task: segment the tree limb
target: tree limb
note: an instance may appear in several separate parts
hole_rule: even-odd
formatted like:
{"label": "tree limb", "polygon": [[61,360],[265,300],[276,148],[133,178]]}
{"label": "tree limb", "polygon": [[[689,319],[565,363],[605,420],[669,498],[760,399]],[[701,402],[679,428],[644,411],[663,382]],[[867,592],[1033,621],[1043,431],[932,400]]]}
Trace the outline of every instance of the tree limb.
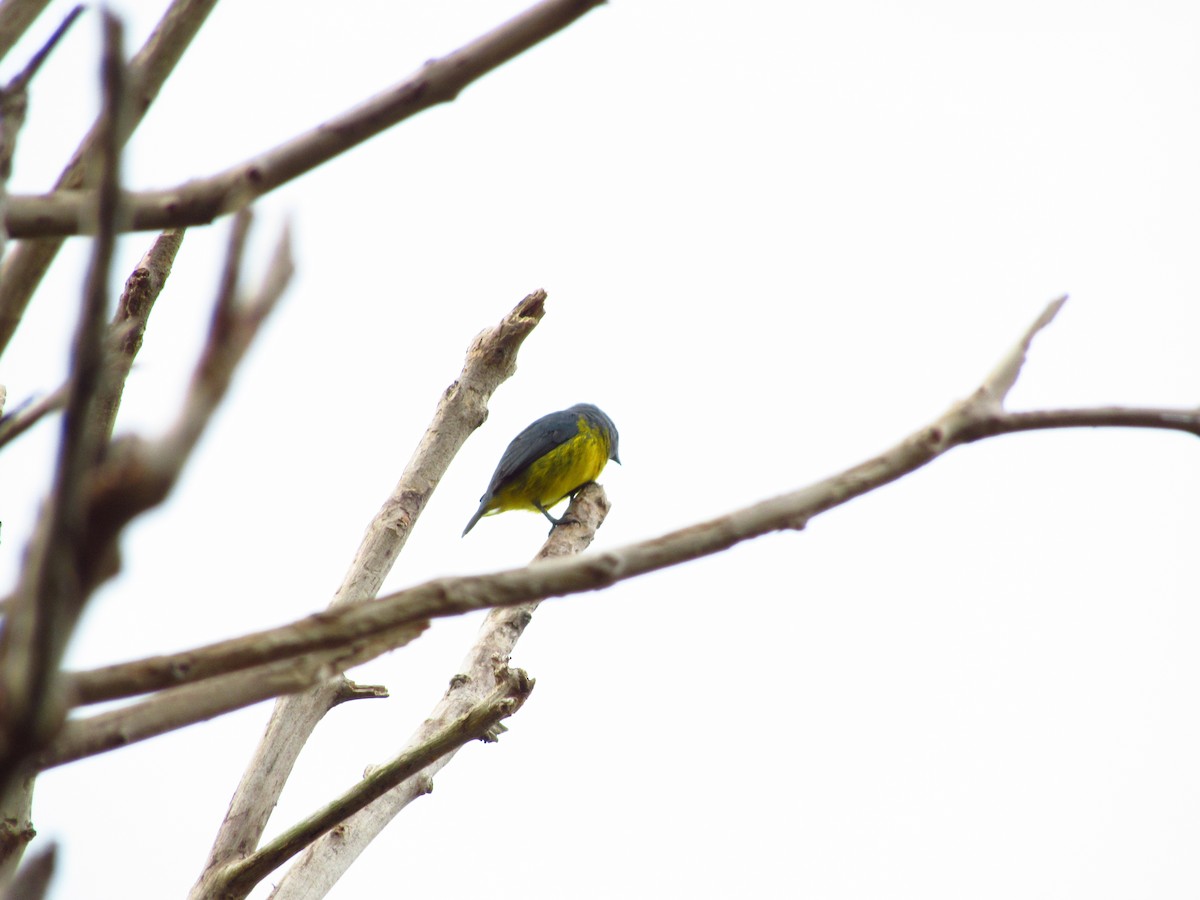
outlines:
{"label": "tree limb", "polygon": [[26,32],[39,15],[49,4],[50,0],[4,0],[0,5],[0,59],[4,58]]}
{"label": "tree limb", "polygon": [[1200,436],[1200,408],[1188,409],[1107,407],[1003,412],[997,416],[977,415],[968,423],[964,423],[957,435],[959,443],[967,443],[998,435],[1037,430],[1077,428],[1135,428],[1178,431]]}
{"label": "tree limb", "polygon": [[[248,161],[208,177],[197,179],[170,189],[128,194],[126,200],[129,215],[126,221],[129,230],[151,230],[207,224],[323,164],[385,130],[433,106],[453,101],[464,87],[567,26],[606,0],[544,0],[521,14],[443,58],[431,60],[406,79],[348,111]],[[87,221],[80,216],[89,192],[70,185],[46,195],[12,195],[4,223],[14,237],[57,237],[80,234]]]}
{"label": "tree limb", "polygon": [[[344,621],[339,617],[330,618],[330,613],[320,613],[297,621],[285,627],[256,632],[175,654],[163,655],[68,675],[69,696],[73,705],[83,705],[119,699],[201,681],[283,660],[301,658],[309,654],[322,653],[353,645],[361,638],[355,631],[359,626],[356,622],[328,628],[328,623]],[[591,486],[583,490],[567,513],[572,517],[583,515],[599,501]],[[560,528],[555,531],[555,541],[546,555],[562,556],[572,545],[563,543],[576,538],[573,530]],[[384,643],[375,648],[381,654],[397,647],[400,643]],[[355,665],[371,657],[362,657]]]}
{"label": "tree limb", "polygon": [[[130,62],[128,70],[129,102],[119,142],[123,144],[140,122],[160,91],[166,79],[215,5],[217,0],[173,0],[146,42]],[[20,241],[7,256],[0,271],[0,355],[11,340],[32,296],[63,242],[59,240]],[[99,119],[81,142],[56,183],[57,190],[77,189],[84,185],[89,161],[95,154],[102,123]],[[88,205],[82,202],[76,210],[77,222],[92,221],[87,214]]]}
{"label": "tree limb", "polygon": [[[297,623],[298,631],[281,634],[276,630],[242,636],[177,654],[158,656],[83,672],[69,674],[67,678],[68,694],[71,705],[80,706],[130,697],[201,682],[237,673],[254,672],[269,664],[322,655],[331,657],[324,677],[329,678],[406,644],[417,635],[408,624],[393,634],[380,635],[382,640],[357,641],[342,633],[333,639],[293,641],[298,634],[306,632],[324,617],[317,615]],[[340,660],[347,649],[354,650],[353,659]],[[262,699],[291,691],[280,691],[274,694],[264,694]],[[316,682],[302,686],[314,687]]]}
{"label": "tree limb", "polygon": [[[288,659],[160,692],[142,702],[84,719],[69,721],[52,743],[35,761],[36,769],[43,770],[150,738],[282,695],[307,690],[351,668],[407,643],[424,631],[425,622],[402,628],[374,640],[362,641],[340,648]],[[345,692],[338,701],[387,696],[386,691],[372,689]]]}
{"label": "tree limb", "polygon": [[119,204],[119,132],[124,93],[124,72],[120,25],[111,14],[104,12],[103,98],[96,143],[99,185],[94,214],[99,225],[88,270],[82,307],[74,340],[59,452],[51,496],[42,516],[0,642],[0,790],[6,792],[24,759],[44,745],[60,728],[66,713],[57,671],[62,655],[91,589],[81,570],[81,562],[86,556],[87,480],[101,441],[91,424],[104,358],[104,321],[107,305],[107,283],[116,236],[115,226]]}
{"label": "tree limb", "polygon": [[53,841],[25,863],[5,890],[0,895],[3,900],[43,900],[46,896],[56,867],[57,845]]}
{"label": "tree limb", "polygon": [[231,865],[219,890],[222,898],[243,898],[271,872],[335,827],[405,781],[418,776],[431,764],[454,753],[467,743],[478,740],[492,743],[502,720],[516,713],[530,694],[534,683],[522,670],[503,667],[494,691],[454,720],[440,724],[425,739],[408,747],[388,763],[369,771],[357,785],[316,813],[293,826],[246,859]]}
{"label": "tree limb", "polygon": [[[452,760],[456,750],[443,755],[340,823],[336,832],[328,832],[312,843],[276,886],[271,900],[316,900],[325,894],[384,827],[415,799],[430,792],[434,775]],[[406,753],[431,740],[436,731],[457,717],[466,715],[506,679],[509,659],[539,603],[534,601],[507,608],[492,610],[485,619],[477,637],[451,682],[449,690],[408,742]],[[589,484],[576,494],[563,518],[568,523],[554,528],[533,562],[535,568],[548,560],[572,557],[588,548],[610,509],[606,494],[598,484]]]}
{"label": "tree limb", "polygon": [[0,884],[9,885],[18,874],[18,866],[25,848],[36,836],[31,817],[33,785],[33,778],[14,779],[8,790],[0,797],[0,809],[4,813],[0,819]]}

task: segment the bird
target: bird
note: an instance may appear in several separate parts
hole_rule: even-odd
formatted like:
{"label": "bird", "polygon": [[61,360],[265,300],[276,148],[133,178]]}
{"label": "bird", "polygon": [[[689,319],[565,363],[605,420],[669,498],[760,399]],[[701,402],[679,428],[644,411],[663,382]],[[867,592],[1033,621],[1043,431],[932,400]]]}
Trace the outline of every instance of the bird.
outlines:
{"label": "bird", "polygon": [[516,509],[537,510],[556,526],[563,520],[553,517],[548,510],[600,475],[609,459],[619,463],[617,428],[609,417],[594,404],[582,403],[540,417],[516,436],[506,448],[475,513],[462,533],[464,537],[483,516]]}

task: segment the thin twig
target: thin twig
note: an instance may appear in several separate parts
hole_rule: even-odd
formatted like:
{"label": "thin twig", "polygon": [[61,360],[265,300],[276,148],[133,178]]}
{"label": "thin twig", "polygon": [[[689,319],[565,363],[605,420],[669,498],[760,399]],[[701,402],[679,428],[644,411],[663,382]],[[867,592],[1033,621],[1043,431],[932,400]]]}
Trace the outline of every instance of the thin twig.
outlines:
{"label": "thin twig", "polygon": [[[11,172],[11,165],[17,135],[24,121],[27,110],[29,84],[34,76],[83,10],[83,6],[76,6],[67,15],[55,31],[27,63],[25,67],[0,90],[0,177],[6,182]],[[3,7],[0,7],[0,20],[5,18]],[[0,35],[4,27],[0,25]],[[12,4],[3,4],[4,8]]]}
{"label": "thin twig", "polygon": [[158,451],[169,458],[183,460],[189,455],[227,391],[237,366],[257,334],[262,323],[275,307],[294,271],[290,245],[290,233],[285,227],[260,288],[253,297],[244,300],[238,296],[237,285],[251,218],[249,210],[243,210],[235,218],[207,340],[192,377],[182,411],[174,426],[162,440]]}
{"label": "thin twig", "polygon": [[[321,165],[370,138],[428,108],[454,100],[463,88],[507,61],[564,28],[606,0],[546,0],[445,57],[432,60],[403,81],[346,112],[246,162],[219,173],[164,190],[134,193],[127,197],[131,230],[152,230],[210,223],[219,217]],[[48,195],[13,195],[5,223],[14,237],[57,237],[81,233],[78,212],[87,191],[58,190]]]}
{"label": "thin twig", "polygon": [[998,408],[1002,406],[1017,379],[1024,364],[1032,341],[1036,335],[1051,323],[1067,300],[1067,296],[1062,296],[1049,303],[1040,316],[1031,324],[1022,337],[1010,350],[983,382],[979,390],[984,395]]}
{"label": "thin twig", "polygon": [[31,58],[23,69],[5,86],[5,91],[25,91],[33,78],[51,53],[84,10],[84,6],[80,4],[70,10],[56,29]]}
{"label": "thin twig", "polygon": [[1177,431],[1200,436],[1200,408],[1187,409],[1109,407],[1003,412],[997,417],[980,416],[961,429],[958,435],[961,444],[1001,434],[1011,434],[1026,431],[1075,428],[1132,428]]}
{"label": "thin twig", "polygon": [[0,59],[6,57],[36,19],[49,4],[50,0],[4,0],[0,5]]}
{"label": "thin twig", "polygon": [[[227,390],[234,373],[265,317],[275,308],[293,272],[288,232],[284,229],[265,276],[254,294],[236,300],[224,288],[217,299],[208,337],[195,368],[177,420],[167,433],[157,440],[124,439],[113,444],[92,481],[88,525],[87,558],[82,562],[84,572],[95,583],[114,573],[117,535],[133,518],[164,500],[179,478],[197,442]],[[235,220],[225,270],[237,272],[250,214],[245,210]]]}
{"label": "thin twig", "polygon": [[[33,77],[82,11],[82,6],[76,6],[67,15],[56,30],[28,62],[24,69],[0,90],[0,217],[8,204],[7,186],[11,173],[18,135],[25,121],[28,107],[28,88]],[[15,30],[23,31],[33,20],[23,21],[23,14],[31,11],[32,4],[11,2],[0,5],[0,43],[6,42]],[[0,226],[0,255],[4,252],[9,237]]]}
{"label": "thin twig", "polygon": [[64,384],[39,400],[24,403],[0,419],[0,447],[4,446],[34,426],[46,416],[63,407],[67,396],[67,385]]}

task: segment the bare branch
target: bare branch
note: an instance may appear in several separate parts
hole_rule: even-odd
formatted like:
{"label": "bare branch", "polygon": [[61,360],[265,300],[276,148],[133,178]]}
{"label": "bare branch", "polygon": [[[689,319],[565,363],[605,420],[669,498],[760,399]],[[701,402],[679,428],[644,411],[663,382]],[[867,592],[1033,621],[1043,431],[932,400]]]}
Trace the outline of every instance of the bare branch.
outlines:
{"label": "bare branch", "polygon": [[[23,125],[27,111],[29,83],[73,23],[83,11],[83,6],[75,6],[51,36],[30,60],[22,71],[0,90],[0,182],[6,185],[11,172],[11,165],[18,133]],[[5,28],[23,12],[28,12],[33,4],[24,4],[24,10],[17,4],[7,3],[0,7],[0,42],[6,37]],[[23,32],[32,19],[27,22],[17,23]],[[34,16],[41,9],[33,10]]]}
{"label": "bare branch", "polygon": [[182,413],[171,431],[164,437],[158,450],[167,459],[181,462],[189,455],[229,387],[235,369],[265,320],[280,299],[294,271],[291,255],[289,232],[285,229],[277,245],[262,284],[254,296],[242,302],[237,295],[237,281],[250,221],[249,211],[243,211],[236,217],[207,342],[192,377]]}
{"label": "bare branch", "polygon": [[335,705],[358,699],[375,699],[386,698],[390,696],[388,689],[381,685],[362,685],[344,679],[340,681],[338,694],[335,699]]}
{"label": "bare branch", "polygon": [[415,777],[434,762],[453,753],[472,740],[492,741],[501,721],[518,711],[533,689],[533,682],[522,670],[504,668],[494,691],[456,719],[441,725],[424,740],[407,748],[387,764],[373,769],[351,790],[316,813],[292,827],[246,859],[231,865],[220,893],[224,898],[244,898],[268,874],[345,820],[408,779]]}
{"label": "bare branch", "polygon": [[[335,834],[326,833],[313,843],[280,881],[271,896],[275,900],[312,900],[323,897],[366,847],[410,802],[430,792],[434,775],[452,759],[456,750],[441,756],[341,823]],[[421,746],[447,723],[466,714],[505,681],[510,656],[538,606],[538,600],[503,609],[491,610],[445,695],[407,743],[406,753]],[[568,523],[553,529],[534,561],[533,569],[549,560],[573,556],[588,548],[609,510],[608,499],[600,486],[592,483],[576,494],[563,519]]]}
{"label": "bare branch", "polygon": [[980,416],[958,432],[959,443],[966,443],[997,435],[1036,430],[1076,428],[1132,428],[1179,431],[1200,436],[1200,409],[1170,409],[1100,407],[1088,408],[1007,412],[992,417]]}
{"label": "bare branch", "polygon": [[170,230],[160,234],[129,277],[118,303],[110,331],[110,348],[100,394],[97,401],[93,426],[106,444],[111,437],[126,382],[135,358],[141,347],[150,312],[165,284],[184,236],[184,230]]}
{"label": "bare branch", "polygon": [[[174,654],[153,657],[68,675],[69,695],[73,705],[84,705],[112,700],[196,682],[274,662],[351,646],[362,639],[360,623],[321,613],[297,621],[285,627],[255,632]],[[546,552],[547,557],[578,553],[590,540],[590,532],[564,527],[556,529]],[[596,516],[603,495],[588,488],[581,492],[568,514],[572,516]],[[376,649],[380,655],[407,642],[406,632],[402,631],[394,638],[385,632],[371,637],[384,639]]]}
{"label": "bare branch", "polygon": [[51,842],[37,853],[20,869],[15,878],[0,895],[5,900],[42,900],[47,894],[56,865],[57,845]]}
{"label": "bare branch", "polygon": [[91,589],[79,564],[85,554],[88,473],[97,455],[98,437],[90,425],[102,370],[104,321],[107,304],[107,283],[116,236],[115,227],[119,203],[119,122],[125,84],[120,25],[112,15],[104,12],[104,52],[102,62],[103,101],[96,143],[99,165],[96,218],[99,224],[84,291],[84,298],[72,350],[72,363],[52,494],[42,518],[0,642],[0,659],[3,703],[0,707],[0,785],[7,789],[25,757],[37,751],[61,726],[66,709],[57,676],[61,657]]}
{"label": "bare branch", "polygon": [[26,846],[37,836],[31,818],[33,778],[15,779],[0,799],[0,809],[4,813],[0,819],[0,884],[9,884],[17,873],[19,863]]}
{"label": "bare branch", "polygon": [[[545,291],[538,290],[523,299],[497,326],[480,334],[471,344],[459,379],[444,392],[431,422],[394,490],[368,527],[354,559],[332,601],[331,608],[351,607],[374,597],[451,460],[468,437],[487,418],[487,402],[496,388],[515,371],[516,355],[522,343],[544,315]],[[300,752],[317,723],[337,700],[342,687],[336,678],[310,693],[279,699],[264,736],[236,790],[193,896],[205,896],[205,885],[230,862],[245,857],[257,847],[269,817]]]}
{"label": "bare branch", "polygon": [[[128,77],[130,101],[119,138],[122,145],[140,122],[160,91],[166,79],[215,5],[217,0],[173,0],[145,44],[129,63]],[[0,355],[8,345],[34,292],[62,244],[61,239],[20,242],[5,259],[0,274]],[[99,119],[82,141],[55,184],[58,190],[78,189],[85,184],[88,162],[95,154],[102,123]],[[87,204],[81,203],[75,208],[76,228],[91,220]]]}
{"label": "bare branch", "polygon": [[[352,646],[290,659],[215,678],[196,684],[165,690],[139,703],[84,719],[69,721],[55,740],[36,760],[37,769],[46,769],[147,739],[272,698],[309,689],[351,668],[414,639],[424,630],[425,623],[398,630],[378,640],[357,642]],[[387,696],[386,690],[368,688],[344,693],[338,701]]]}
{"label": "bare branch", "polygon": [[[271,656],[259,652],[257,659],[271,659],[275,665],[241,666],[234,676],[205,671],[203,684],[163,691],[147,701],[87,719],[71,721],[37,761],[37,768],[46,769],[130,744],[274,697],[304,690],[379,655],[403,646],[421,633],[426,623],[417,623],[367,641],[355,641],[342,637],[322,651],[307,645],[305,652]],[[97,672],[110,684],[124,678],[126,684],[148,684],[143,667],[154,675],[156,683],[170,684],[168,660],[175,666],[175,682],[201,680],[192,669],[214,653],[207,647],[193,654],[148,660]],[[545,553],[575,552],[590,540],[599,506],[592,494],[573,505],[571,515],[582,516],[587,529],[567,528],[557,529]],[[386,695],[386,691],[354,685],[351,691],[342,682],[336,702]],[[103,682],[94,676],[91,686],[85,672],[72,686],[83,685],[84,692]],[[235,644],[248,650],[246,637],[214,645],[217,650]],[[320,617],[313,617],[307,622],[319,622]]]}
{"label": "bare branch", "polygon": [[137,515],[163,501],[176,482],[200,436],[224,396],[236,368],[263,321],[279,300],[293,272],[287,231],[281,236],[268,270],[257,290],[247,298],[237,300],[228,285],[229,273],[237,273],[250,213],[244,212],[236,218],[226,264],[227,275],[215,305],[208,338],[195,369],[178,420],[161,439],[150,441],[128,438],[110,445],[110,450],[90,482],[87,556],[79,565],[93,584],[116,572],[116,538],[123,527]]}
{"label": "bare branch", "polygon": [[[572,23],[605,0],[545,0],[446,57],[432,60],[403,81],[354,108],[249,161],[219,173],[166,190],[137,193],[127,196],[131,230],[147,230],[206,224],[309,171],[419,112],[454,100],[465,86]],[[81,220],[77,212],[86,201],[87,191],[59,190],[51,194],[12,196],[5,223],[14,237],[56,237],[80,233]]]}
{"label": "bare branch", "polygon": [[31,428],[47,415],[63,407],[67,396],[67,385],[62,385],[51,393],[34,402],[25,401],[11,412],[0,419],[0,447],[4,446]]}
{"label": "bare branch", "polygon": [[[0,90],[0,218],[4,215],[8,200],[8,183],[11,173],[17,138],[25,120],[28,103],[28,85],[33,76],[81,12],[83,7],[76,6],[68,15],[21,73]],[[1,54],[11,47],[9,40],[15,41],[45,4],[11,1],[0,5],[0,44],[5,45]],[[11,427],[3,430],[12,438],[36,422],[38,417],[26,417],[18,421],[6,423]],[[0,256],[4,255],[8,242],[8,235],[0,225]],[[0,386],[0,413],[3,409],[6,391]]]}
{"label": "bare branch", "polygon": [[25,91],[35,75],[47,59],[50,53],[62,39],[78,17],[82,14],[84,9],[83,5],[77,5],[68,12],[60,24],[28,62],[18,75],[13,78],[6,87],[4,91]]}
{"label": "bare branch", "polygon": [[49,4],[49,0],[4,0],[0,5],[0,59],[4,58],[26,32],[33,22]]}
{"label": "bare branch", "polygon": [[[322,632],[320,639],[314,639],[311,629],[325,617],[316,615],[296,623],[296,629],[275,629],[241,636],[180,653],[149,658],[68,675],[68,695],[72,705],[79,706],[129,697],[259,668],[268,664],[321,654],[331,657],[326,664],[327,678],[406,644],[417,635],[409,624],[391,634],[382,634],[363,643],[343,631],[334,639]],[[347,649],[354,651],[354,658],[341,659]]]}

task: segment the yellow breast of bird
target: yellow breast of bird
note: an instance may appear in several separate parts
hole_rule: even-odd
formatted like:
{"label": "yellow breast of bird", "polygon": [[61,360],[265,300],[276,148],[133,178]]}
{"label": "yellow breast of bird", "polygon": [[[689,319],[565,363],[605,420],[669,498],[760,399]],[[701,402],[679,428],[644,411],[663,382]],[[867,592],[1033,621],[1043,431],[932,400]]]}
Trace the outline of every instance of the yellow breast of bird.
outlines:
{"label": "yellow breast of bird", "polygon": [[500,491],[501,509],[523,508],[534,509],[534,500],[546,508],[552,507],[578,487],[596,478],[604,468],[609,454],[609,448],[603,432],[581,423],[580,433],[531,464],[523,477],[519,477],[510,485]]}

